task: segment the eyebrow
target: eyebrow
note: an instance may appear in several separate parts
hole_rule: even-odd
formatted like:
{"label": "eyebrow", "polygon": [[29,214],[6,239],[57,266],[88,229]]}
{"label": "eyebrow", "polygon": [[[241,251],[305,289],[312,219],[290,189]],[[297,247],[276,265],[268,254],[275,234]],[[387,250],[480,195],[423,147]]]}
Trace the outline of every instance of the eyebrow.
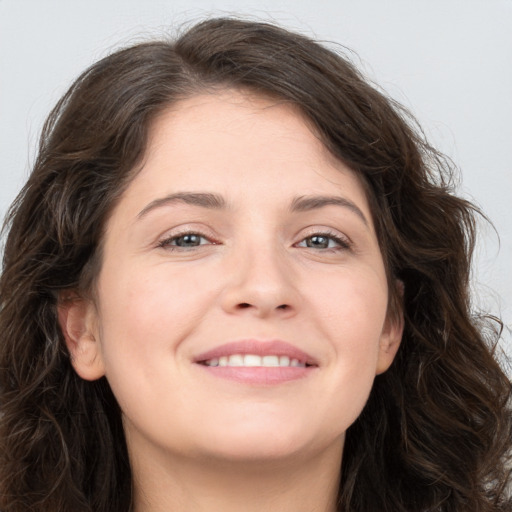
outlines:
{"label": "eyebrow", "polygon": [[[140,219],[156,208],[170,205],[180,202],[191,205],[211,209],[221,210],[227,208],[226,200],[221,196],[216,194],[204,192],[178,192],[155,200],[151,202],[138,213],[137,218]],[[304,196],[296,197],[292,202],[290,206],[291,212],[304,212],[322,208],[331,205],[347,208],[354,213],[368,226],[369,224],[367,219],[359,207],[354,203],[348,199],[338,196],[315,196]]]}
{"label": "eyebrow", "polygon": [[362,211],[356,204],[348,199],[338,196],[318,196],[301,196],[294,199],[291,205],[291,211],[299,212],[303,212],[321,208],[332,205],[347,208],[358,216],[363,221],[366,226],[369,226],[369,223]]}
{"label": "eyebrow", "polygon": [[211,209],[225,209],[227,205],[223,197],[212,193],[180,192],[181,193],[176,193],[154,200],[141,210],[137,216],[139,219],[143,217],[153,210],[160,207],[169,205],[180,202],[191,205]]}

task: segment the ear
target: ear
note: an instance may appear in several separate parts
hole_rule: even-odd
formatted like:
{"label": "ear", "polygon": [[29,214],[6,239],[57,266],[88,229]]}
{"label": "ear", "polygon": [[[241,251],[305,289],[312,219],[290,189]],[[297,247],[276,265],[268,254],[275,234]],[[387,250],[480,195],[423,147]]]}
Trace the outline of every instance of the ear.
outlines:
{"label": "ear", "polygon": [[71,357],[71,362],[77,374],[85,380],[96,380],[104,376],[105,372],[99,342],[99,338],[97,326],[97,311],[92,301],[83,298],[74,292],[68,292],[61,293],[58,304],[58,320]]}
{"label": "ear", "polygon": [[403,282],[397,280],[395,284],[397,288],[397,293],[398,297],[388,312],[379,343],[379,351],[376,369],[376,375],[383,373],[390,367],[399,349],[402,338],[404,326],[404,321],[402,301],[404,288]]}

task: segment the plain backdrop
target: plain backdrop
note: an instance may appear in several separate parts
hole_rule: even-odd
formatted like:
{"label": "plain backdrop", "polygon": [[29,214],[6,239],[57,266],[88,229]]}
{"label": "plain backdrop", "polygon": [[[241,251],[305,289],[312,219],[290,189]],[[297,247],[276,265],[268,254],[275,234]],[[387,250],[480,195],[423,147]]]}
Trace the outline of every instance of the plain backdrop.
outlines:
{"label": "plain backdrop", "polygon": [[475,309],[489,310],[505,321],[504,344],[511,355],[512,299],[512,216],[510,206],[512,195],[512,0],[228,0],[0,0],[0,219],[4,215],[28,175],[42,124],[50,109],[78,74],[95,61],[121,46],[171,33],[184,24],[213,15],[238,15],[276,22],[322,40],[340,44],[354,51],[352,59],[365,74],[414,113],[433,144],[453,159],[463,172],[459,194],[476,202],[491,220],[497,231],[483,222],[474,268]]}

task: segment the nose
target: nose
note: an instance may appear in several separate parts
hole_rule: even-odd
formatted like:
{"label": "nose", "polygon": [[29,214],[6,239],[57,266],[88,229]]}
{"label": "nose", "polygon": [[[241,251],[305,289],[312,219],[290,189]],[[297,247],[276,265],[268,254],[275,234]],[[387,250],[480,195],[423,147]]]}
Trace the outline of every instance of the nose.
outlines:
{"label": "nose", "polygon": [[275,316],[281,318],[287,318],[295,315],[299,306],[300,296],[297,286],[298,278],[283,248],[281,251],[271,247],[266,248],[256,247],[247,248],[234,255],[228,265],[226,284],[223,290],[221,300],[223,309],[230,314],[242,314],[262,318]]}

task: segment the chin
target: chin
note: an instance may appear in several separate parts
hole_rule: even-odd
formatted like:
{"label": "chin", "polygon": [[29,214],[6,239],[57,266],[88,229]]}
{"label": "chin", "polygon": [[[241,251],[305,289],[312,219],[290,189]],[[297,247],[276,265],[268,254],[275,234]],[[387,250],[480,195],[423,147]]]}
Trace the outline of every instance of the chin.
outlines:
{"label": "chin", "polygon": [[315,449],[315,445],[322,439],[324,443],[329,444],[328,436],[318,433],[309,432],[299,423],[295,429],[292,425],[277,425],[270,422],[263,426],[260,421],[244,427],[224,429],[220,432],[211,432],[208,436],[208,444],[205,448],[209,451],[212,458],[234,461],[242,461],[259,463],[297,458]]}
{"label": "chin", "polygon": [[215,446],[214,450],[209,447],[210,453],[208,458],[233,462],[240,462],[262,464],[269,462],[275,463],[279,461],[285,461],[291,459],[295,459],[303,453],[303,446],[288,442],[252,442],[247,440],[234,441],[227,446]]}

